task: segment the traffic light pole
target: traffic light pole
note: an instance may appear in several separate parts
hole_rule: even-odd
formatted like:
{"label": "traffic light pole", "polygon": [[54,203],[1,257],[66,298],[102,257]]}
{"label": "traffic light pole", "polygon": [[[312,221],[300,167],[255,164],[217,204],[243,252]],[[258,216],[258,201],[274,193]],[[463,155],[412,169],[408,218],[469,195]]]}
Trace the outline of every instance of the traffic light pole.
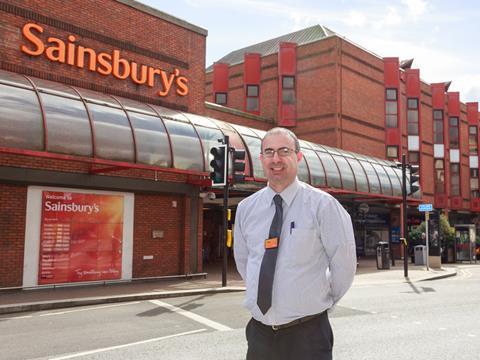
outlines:
{"label": "traffic light pole", "polygon": [[[406,155],[402,153],[402,201],[403,223],[403,238],[408,240],[407,231],[407,199],[406,176]],[[404,251],[404,277],[408,279],[408,251],[407,240],[403,241]]]}
{"label": "traffic light pole", "polygon": [[229,151],[230,147],[229,142],[229,136],[225,135],[224,138],[225,138],[224,143],[226,146],[226,150],[227,154],[225,163],[226,171],[226,176],[224,189],[223,196],[223,213],[222,217],[223,219],[222,232],[223,236],[222,247],[223,254],[222,279],[222,287],[227,287],[227,271],[228,265],[227,242],[227,217],[228,209],[229,187],[228,173],[229,165],[229,157],[230,159]]}

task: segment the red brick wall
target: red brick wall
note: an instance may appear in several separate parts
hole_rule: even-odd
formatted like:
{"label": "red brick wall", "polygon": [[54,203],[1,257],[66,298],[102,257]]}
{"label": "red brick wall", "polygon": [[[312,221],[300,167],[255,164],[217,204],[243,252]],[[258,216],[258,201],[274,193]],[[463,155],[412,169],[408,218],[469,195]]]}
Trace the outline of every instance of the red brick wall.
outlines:
{"label": "red brick wall", "polygon": [[384,102],[383,61],[377,57],[359,48],[344,40],[339,39],[338,46],[341,53],[340,79],[341,105],[339,109],[341,116],[341,134],[337,146],[346,150],[358,152],[368,155],[383,158],[385,157],[384,130],[385,123],[384,114]]}
{"label": "red brick wall", "polygon": [[[42,16],[36,21],[29,19],[25,12],[12,11],[11,5],[8,11],[0,11],[2,26],[0,38],[1,68],[7,69],[57,81],[67,81],[77,86],[91,88],[101,91],[116,93],[154,103],[162,102],[163,105],[180,108],[193,113],[203,113],[205,93],[205,36],[185,28],[112,0],[85,1],[81,0],[33,0],[28,2],[17,0],[7,0],[6,3]],[[76,44],[93,49],[97,52],[111,53],[115,48],[121,51],[121,58],[164,70],[169,74],[173,73],[175,68],[188,78],[189,95],[183,97],[176,94],[173,85],[168,96],[160,97],[155,93],[162,88],[158,77],[154,87],[136,84],[129,79],[119,80],[111,75],[103,76],[87,69],[51,61],[44,56],[30,56],[20,51],[20,44],[31,46],[27,40],[23,39],[21,28],[28,22],[34,22],[45,28],[41,37],[45,43],[48,36],[56,37],[67,43],[67,36],[71,34],[76,37]]]}
{"label": "red brick wall", "polygon": [[0,287],[13,287],[22,285],[23,271],[24,248],[27,190],[26,186],[20,186],[0,184]]}
{"label": "red brick wall", "polygon": [[[135,194],[134,221],[133,258],[133,277],[150,277],[182,274],[188,270],[184,262],[189,260],[186,251],[189,241],[189,237],[185,224],[189,222],[190,212],[184,197],[164,194],[162,196]],[[164,238],[152,238],[152,230],[164,230]],[[153,259],[149,260],[142,259],[146,255],[153,255]],[[173,201],[177,203],[176,207],[171,206]]]}

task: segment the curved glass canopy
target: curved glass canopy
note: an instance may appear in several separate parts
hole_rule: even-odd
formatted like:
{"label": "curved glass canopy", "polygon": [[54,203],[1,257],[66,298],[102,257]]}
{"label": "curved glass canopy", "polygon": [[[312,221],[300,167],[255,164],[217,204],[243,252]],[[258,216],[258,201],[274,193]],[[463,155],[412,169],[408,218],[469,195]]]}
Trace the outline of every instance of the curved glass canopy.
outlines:
{"label": "curved glass canopy", "polygon": [[[203,116],[196,115],[118,97],[0,70],[0,148],[15,148],[103,159],[197,172],[203,174],[210,171],[210,149],[219,144],[218,140],[228,134],[232,147],[246,150],[246,176],[254,180],[264,180],[265,176],[259,157],[264,131],[233,124]],[[401,172],[392,162],[300,140],[303,157],[299,165],[298,178],[314,186],[344,190],[350,192],[381,194],[387,196],[401,196]]]}

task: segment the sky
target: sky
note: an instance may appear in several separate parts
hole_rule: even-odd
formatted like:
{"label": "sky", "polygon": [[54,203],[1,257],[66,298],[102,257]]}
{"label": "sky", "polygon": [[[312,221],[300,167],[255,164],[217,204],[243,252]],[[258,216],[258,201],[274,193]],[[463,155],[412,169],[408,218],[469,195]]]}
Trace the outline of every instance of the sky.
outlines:
{"label": "sky", "polygon": [[480,2],[473,0],[448,1],[444,0],[396,0],[388,1],[364,0],[227,0],[139,0],[143,3],[208,30],[206,57],[207,66],[232,51],[311,26],[320,24],[381,57],[398,57],[402,60],[414,58],[413,68],[419,68],[422,80],[428,83],[452,81],[449,91],[459,91],[461,102],[480,101],[480,56]]}

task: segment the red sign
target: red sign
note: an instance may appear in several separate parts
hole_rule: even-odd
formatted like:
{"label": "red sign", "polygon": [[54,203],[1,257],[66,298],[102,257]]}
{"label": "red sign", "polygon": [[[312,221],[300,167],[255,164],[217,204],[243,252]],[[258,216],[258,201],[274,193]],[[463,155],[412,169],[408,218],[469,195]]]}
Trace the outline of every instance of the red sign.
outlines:
{"label": "red sign", "polygon": [[123,219],[124,207],[123,196],[64,192],[42,191],[42,211],[40,253],[39,284],[46,284],[117,279],[121,279]]}

